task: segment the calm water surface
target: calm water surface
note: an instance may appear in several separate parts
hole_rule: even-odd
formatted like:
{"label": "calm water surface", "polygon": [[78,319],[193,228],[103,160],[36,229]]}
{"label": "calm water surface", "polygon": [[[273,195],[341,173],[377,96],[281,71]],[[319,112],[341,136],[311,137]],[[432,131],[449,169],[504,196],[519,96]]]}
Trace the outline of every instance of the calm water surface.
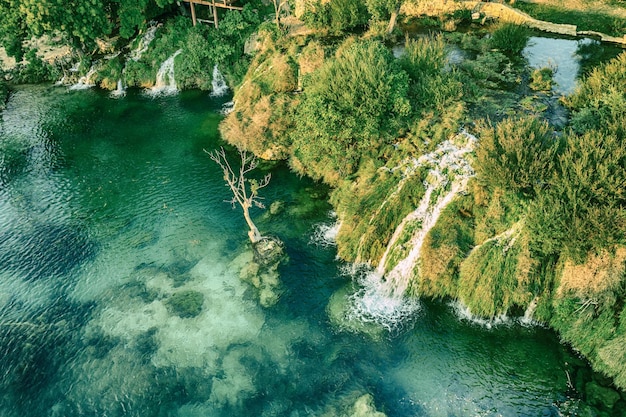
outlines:
{"label": "calm water surface", "polygon": [[[196,92],[154,99],[132,92],[117,101],[95,91],[68,92],[64,88],[39,86],[20,89],[11,97],[0,126],[0,417],[35,416],[320,416],[351,415],[357,399],[369,393],[377,409],[389,416],[522,416],[559,415],[560,404],[576,394],[568,389],[567,378],[579,361],[546,329],[512,324],[487,328],[459,319],[446,304],[424,302],[417,317],[394,334],[379,332],[377,337],[348,331],[331,323],[326,309],[333,294],[355,291],[350,280],[341,274],[334,247],[319,237],[333,221],[323,188],[293,175],[282,165],[261,167],[273,174],[270,186],[262,191],[268,202],[283,201],[285,210],[275,215],[255,211],[260,230],[278,235],[286,244],[290,260],[281,269],[281,298],[271,309],[259,306],[255,291],[238,277],[240,254],[247,252],[245,223],[239,212],[222,201],[230,197],[218,168],[203,151],[220,146],[217,130],[221,102]],[[181,318],[168,308],[171,297],[186,290],[202,294],[202,312],[193,318]]]}

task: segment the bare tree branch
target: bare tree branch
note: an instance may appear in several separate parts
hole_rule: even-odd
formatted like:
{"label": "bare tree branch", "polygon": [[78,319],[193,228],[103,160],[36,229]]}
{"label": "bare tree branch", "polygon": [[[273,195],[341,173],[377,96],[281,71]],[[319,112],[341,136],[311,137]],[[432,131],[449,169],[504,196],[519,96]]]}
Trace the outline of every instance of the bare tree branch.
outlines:
{"label": "bare tree branch", "polygon": [[224,148],[220,146],[220,149],[211,151],[204,150],[210,157],[215,162],[222,168],[226,184],[231,190],[233,194],[233,199],[224,201],[231,203],[234,207],[237,202],[242,208],[244,217],[250,229],[249,234],[252,243],[256,243],[262,238],[256,226],[251,219],[249,212],[250,207],[254,206],[265,209],[265,205],[261,202],[263,198],[258,195],[259,190],[267,186],[271,178],[271,174],[266,174],[263,179],[259,180],[246,178],[246,175],[258,166],[258,161],[256,157],[244,150],[239,149],[241,161],[239,171],[236,173],[231,166],[226,156]]}

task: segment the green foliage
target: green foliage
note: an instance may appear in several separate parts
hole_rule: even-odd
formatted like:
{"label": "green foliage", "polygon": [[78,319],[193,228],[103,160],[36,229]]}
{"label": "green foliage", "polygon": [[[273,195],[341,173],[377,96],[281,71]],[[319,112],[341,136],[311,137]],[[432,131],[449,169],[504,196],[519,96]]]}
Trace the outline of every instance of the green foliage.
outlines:
{"label": "green foliage", "polygon": [[554,172],[558,144],[548,124],[535,118],[528,117],[520,119],[507,119],[494,126],[490,123],[483,123],[479,128],[480,141],[476,153],[477,163],[475,168],[480,181],[490,189],[498,187],[523,196],[531,196],[548,183]]}
{"label": "green foliage", "polygon": [[55,0],[0,0],[0,42],[7,49],[7,53],[20,61],[24,52],[22,45],[23,41],[34,36],[61,34],[69,44],[86,52],[92,52],[96,45],[96,39],[108,36],[118,29],[121,37],[127,39],[131,37],[151,19],[167,10],[174,1],[168,0],[155,2],[151,0],[71,0],[67,1]]}
{"label": "green foliage", "polygon": [[494,317],[498,315],[505,314],[514,306],[527,306],[533,298],[531,290],[536,279],[535,270],[535,264],[531,258],[524,240],[515,233],[511,236],[504,236],[487,241],[474,249],[461,265],[459,279],[458,296],[470,309],[472,313],[485,317]]}
{"label": "green foliage", "polygon": [[531,231],[536,249],[547,255],[562,251],[569,257],[581,261],[590,250],[608,247],[626,241],[626,169],[626,145],[623,138],[594,131],[590,131],[581,136],[570,134],[566,139],[565,149],[558,161],[557,172],[550,187],[540,194],[529,213],[528,226]]}
{"label": "green foliage", "polygon": [[459,196],[443,210],[434,227],[430,230],[423,243],[421,251],[419,284],[418,291],[421,294],[434,297],[457,297],[459,269],[461,264],[475,244],[473,236],[474,222],[473,211],[473,200],[471,196]]}
{"label": "green foliage", "polygon": [[397,0],[365,0],[365,4],[370,15],[376,20],[386,20],[390,18],[391,13],[399,7],[401,1]]}
{"label": "green foliage", "polygon": [[124,77],[127,86],[133,86],[148,87],[154,85],[156,74],[161,64],[177,50],[182,48],[187,35],[192,27],[189,18],[180,17],[170,20],[163,25],[163,28],[157,31],[154,39],[151,43],[149,48],[141,57],[138,61],[130,60],[126,61]]}
{"label": "green foliage", "polygon": [[294,149],[293,153],[301,172],[333,184],[355,172],[363,155],[376,156],[381,147],[392,142],[401,128],[405,126],[411,110],[407,88],[408,76],[399,66],[390,51],[381,42],[348,40],[338,51],[336,57],[325,63],[305,89],[301,103],[297,108],[296,124],[293,136]]}
{"label": "green foliage", "polygon": [[474,228],[475,241],[479,244],[509,229],[527,214],[527,205],[518,195],[511,192],[507,192],[501,188],[488,189],[476,181],[472,183],[472,193],[474,198],[473,213],[475,215]]}
{"label": "green foliage", "polygon": [[7,55],[15,58],[17,62],[21,62],[25,52],[22,45],[23,40],[27,37],[27,29],[26,22],[19,6],[21,0],[0,0],[0,16],[2,16],[0,24],[0,44],[5,47]]}
{"label": "green foliage", "polygon": [[554,70],[549,67],[543,67],[545,68],[536,69],[532,72],[531,76],[530,89],[537,91],[550,91],[554,83],[553,78],[554,74]]}
{"label": "green foliage", "polygon": [[0,111],[4,109],[5,107],[6,101],[8,100],[10,91],[8,86],[6,82],[2,76],[1,78],[2,72],[0,72]]}
{"label": "green foliage", "polygon": [[72,0],[68,1],[52,0],[20,0],[19,10],[23,15],[30,34],[38,36],[56,31],[61,31],[73,45],[90,49],[95,45],[95,39],[110,34],[112,30],[111,17],[107,14],[110,4],[107,0]]}
{"label": "green foliage", "polygon": [[297,49],[288,48],[287,53],[272,42],[272,34],[262,31],[260,35],[260,43],[264,49],[259,50],[249,66],[243,82],[235,93],[234,100],[238,104],[219,126],[222,137],[233,145],[250,150],[266,159],[284,159],[288,158],[291,141],[289,133],[293,128],[293,119],[298,96],[291,94],[297,87],[297,66],[295,62]]}
{"label": "green foliage", "polygon": [[399,171],[392,173],[384,168],[377,168],[373,161],[368,161],[358,174],[359,180],[356,184],[346,181],[332,194],[331,201],[342,215],[342,227],[337,238],[339,245],[339,255],[345,259],[357,260],[361,262],[371,261],[376,262],[382,257],[389,240],[404,217],[414,210],[419,203],[424,193],[423,182],[426,176],[426,171],[416,171],[409,177],[404,179],[403,185],[399,187],[402,176]]}
{"label": "green foliage", "polygon": [[38,83],[58,80],[59,72],[55,67],[44,61],[36,55],[36,50],[32,49],[26,53],[25,59],[27,60],[26,64],[20,67],[16,73],[14,82],[19,83]]}
{"label": "green foliage", "polygon": [[357,27],[365,25],[369,19],[367,9],[361,0],[331,0],[323,4],[320,0],[312,4],[302,17],[307,26],[318,29],[329,29],[335,33],[339,33],[351,30]]}
{"label": "green foliage", "polygon": [[[509,58],[501,52],[495,51],[490,51],[481,54],[474,60],[466,60],[461,65],[461,69],[471,78],[472,82],[483,89],[496,89],[508,88],[517,83],[518,75]],[[481,90],[476,93],[477,96],[485,93]]]}
{"label": "green foliage", "polygon": [[181,88],[199,88],[205,90],[209,90],[211,86],[213,65],[218,65],[227,76],[232,73],[231,68],[241,72],[241,68],[235,65],[243,55],[244,43],[260,22],[260,18],[256,11],[252,10],[250,5],[246,4],[243,11],[227,11],[221,21],[218,29],[205,25],[198,25],[185,30],[186,35],[181,44],[183,59],[176,60],[176,78]]}
{"label": "green foliage", "polygon": [[408,74],[410,81],[410,97],[415,104],[415,108],[427,112],[433,111],[444,112],[448,106],[459,101],[462,94],[462,86],[455,73],[446,70],[447,60],[446,44],[441,36],[429,38],[420,38],[408,41],[406,45],[405,52],[399,61],[402,68]]}
{"label": "green foliage", "polygon": [[96,83],[102,88],[110,90],[113,90],[117,88],[117,81],[122,79],[122,74],[124,67],[124,62],[119,55],[116,57],[105,61],[103,65],[97,72]]}
{"label": "green foliage", "polygon": [[587,130],[596,129],[615,134],[623,138],[626,134],[626,91],[623,87],[626,83],[626,53],[622,53],[616,58],[594,69],[583,81],[577,91],[565,101],[573,110],[572,127],[578,133],[582,133]]}
{"label": "green foliage", "polygon": [[492,47],[510,55],[519,55],[525,47],[530,37],[530,33],[527,27],[511,23],[504,23],[495,29],[491,36],[490,42]]}

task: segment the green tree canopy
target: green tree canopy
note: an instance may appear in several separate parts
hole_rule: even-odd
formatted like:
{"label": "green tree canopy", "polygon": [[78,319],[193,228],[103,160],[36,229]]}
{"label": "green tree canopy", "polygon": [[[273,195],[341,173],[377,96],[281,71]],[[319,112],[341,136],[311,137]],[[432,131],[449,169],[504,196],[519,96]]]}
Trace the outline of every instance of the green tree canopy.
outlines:
{"label": "green tree canopy", "polygon": [[375,155],[382,145],[391,143],[396,137],[399,129],[404,126],[412,110],[408,97],[408,76],[400,67],[390,51],[380,42],[370,40],[366,41],[349,39],[338,51],[335,58],[331,59],[323,66],[305,89],[304,96],[297,110],[295,131],[293,135],[294,155],[299,163],[296,167],[315,178],[322,178],[331,183],[354,173],[362,155]]}
{"label": "green tree canopy", "polygon": [[96,39],[112,34],[116,29],[123,38],[130,38],[151,19],[162,12],[172,4],[174,0],[0,0],[0,42],[6,49],[8,54],[21,60],[24,53],[22,46],[23,41],[33,36],[40,36],[46,34],[61,34],[66,38],[67,42],[82,49],[88,50],[94,48]]}

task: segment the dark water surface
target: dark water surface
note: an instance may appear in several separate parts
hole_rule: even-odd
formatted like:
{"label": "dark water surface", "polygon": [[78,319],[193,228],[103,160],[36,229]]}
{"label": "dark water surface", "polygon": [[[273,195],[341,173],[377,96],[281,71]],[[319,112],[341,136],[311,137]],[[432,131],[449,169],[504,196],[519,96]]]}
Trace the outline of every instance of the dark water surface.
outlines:
{"label": "dark water surface", "polygon": [[[277,234],[285,243],[291,260],[281,269],[282,291],[277,306],[261,308],[254,290],[237,276],[246,248],[245,224],[240,212],[222,201],[230,197],[219,169],[203,151],[219,147],[217,127],[221,102],[197,91],[155,100],[133,92],[116,101],[96,91],[67,92],[64,88],[39,86],[20,89],[11,97],[0,126],[0,417],[37,416],[323,416],[353,415],[356,400],[369,393],[376,408],[390,416],[560,416],[560,404],[579,400],[568,388],[568,372],[573,378],[578,362],[549,330],[512,324],[488,328],[460,319],[447,304],[424,302],[415,320],[394,334],[380,333],[377,338],[340,329],[331,323],[326,308],[333,294],[341,290],[354,291],[335,257],[335,248],[320,237],[333,222],[323,188],[291,174],[283,165],[267,166],[273,176],[269,187],[262,191],[268,202],[283,201],[285,210],[275,215],[254,211],[260,230]],[[202,311],[195,317],[182,318],[169,307],[173,296],[184,291],[202,294]]]}

